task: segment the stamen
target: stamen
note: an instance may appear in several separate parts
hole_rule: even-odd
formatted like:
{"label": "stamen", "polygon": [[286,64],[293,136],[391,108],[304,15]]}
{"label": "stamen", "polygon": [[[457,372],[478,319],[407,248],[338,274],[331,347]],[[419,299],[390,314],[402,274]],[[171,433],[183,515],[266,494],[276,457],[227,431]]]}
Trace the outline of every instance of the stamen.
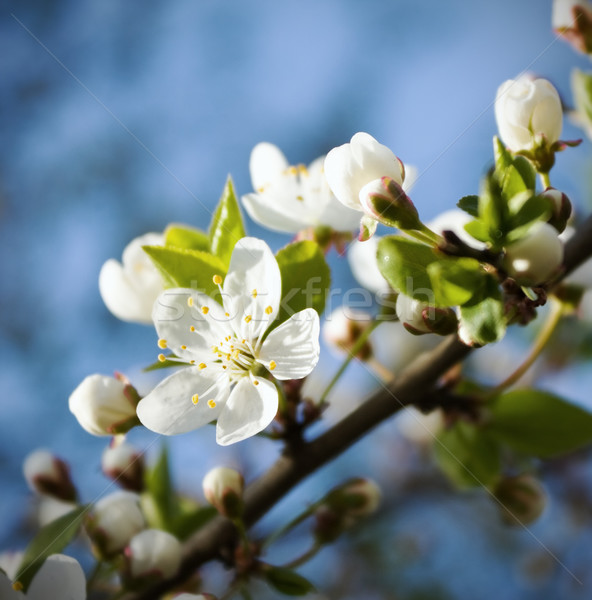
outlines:
{"label": "stamen", "polygon": [[302,202],[303,200],[304,202],[304,199],[302,195],[297,195],[296,198],[297,200]]}
{"label": "stamen", "polygon": [[203,306],[201,309],[201,310],[204,315],[208,314],[209,310],[210,309],[206,306]]}
{"label": "stamen", "polygon": [[273,359],[269,364],[269,368],[270,370],[274,370],[275,369],[277,365],[275,361]]}
{"label": "stamen", "polygon": [[158,355],[158,360],[161,362],[165,362],[166,360],[166,356],[162,353]]}
{"label": "stamen", "polygon": [[228,317],[230,316],[228,312],[225,312],[225,316]]}
{"label": "stamen", "polygon": [[190,326],[189,330],[192,332],[195,332],[196,330],[194,326],[192,326],[194,325]]}
{"label": "stamen", "polygon": [[197,405],[199,401],[199,396],[198,394],[194,394],[192,397],[192,403],[195,405]]}
{"label": "stamen", "polygon": [[287,169],[287,173],[291,175],[297,175],[298,171],[297,167],[295,166],[291,166]]}
{"label": "stamen", "polygon": [[167,347],[167,341],[164,339],[159,339],[157,345],[162,349],[166,349]]}
{"label": "stamen", "polygon": [[198,365],[201,370],[205,369],[208,366],[203,362]]}
{"label": "stamen", "polygon": [[272,306],[267,306],[265,310],[265,312],[268,316],[269,315],[273,312],[273,310]]}
{"label": "stamen", "polygon": [[23,585],[20,581],[15,581],[12,585],[12,589],[15,591],[19,592],[22,591],[24,586]]}
{"label": "stamen", "polygon": [[193,365],[195,364],[195,360],[190,360],[190,364]]}
{"label": "stamen", "polygon": [[259,381],[255,380],[254,379],[253,383],[256,387],[257,386],[259,385]]}
{"label": "stamen", "polygon": [[194,301],[192,297],[189,297],[187,300],[187,305],[190,307],[192,307],[194,303]]}
{"label": "stamen", "polygon": [[213,282],[215,285],[219,285],[222,284],[223,279],[222,278],[220,275],[216,274],[213,277]]}
{"label": "stamen", "polygon": [[208,406],[213,409],[214,408],[216,407],[216,403],[213,399],[209,399],[211,400],[208,400]]}
{"label": "stamen", "polygon": [[252,320],[252,316],[251,315],[247,315],[244,320],[245,320],[246,323],[248,323]]}
{"label": "stamen", "polygon": [[257,290],[255,289],[254,288],[251,294],[253,298],[256,298],[257,296]]}
{"label": "stamen", "polygon": [[181,348],[182,350],[186,350],[187,348],[187,346],[186,345],[182,345]]}

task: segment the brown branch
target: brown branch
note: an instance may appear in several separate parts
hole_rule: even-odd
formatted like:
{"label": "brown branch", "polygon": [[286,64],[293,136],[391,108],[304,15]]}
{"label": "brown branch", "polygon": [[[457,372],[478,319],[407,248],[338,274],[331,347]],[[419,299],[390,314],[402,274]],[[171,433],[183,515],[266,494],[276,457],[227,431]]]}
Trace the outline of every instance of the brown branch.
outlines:
{"label": "brown branch", "polygon": [[[436,381],[453,366],[467,356],[472,351],[454,336],[450,336],[434,349],[417,357],[391,384],[376,391],[360,406],[323,434],[309,443],[303,443],[296,448],[287,450],[266,473],[249,485],[245,493],[245,521],[247,526],[253,525],[290,490],[306,477],[338,455],[379,424],[407,405],[419,403],[431,394]],[[234,526],[226,519],[218,517],[197,532],[186,542],[181,568],[175,577],[153,586],[148,590],[127,594],[123,600],[157,600],[161,595],[189,578],[199,566],[213,559],[221,558],[225,549],[234,542]],[[589,217],[566,244],[563,277],[572,271],[592,255],[592,217]]]}

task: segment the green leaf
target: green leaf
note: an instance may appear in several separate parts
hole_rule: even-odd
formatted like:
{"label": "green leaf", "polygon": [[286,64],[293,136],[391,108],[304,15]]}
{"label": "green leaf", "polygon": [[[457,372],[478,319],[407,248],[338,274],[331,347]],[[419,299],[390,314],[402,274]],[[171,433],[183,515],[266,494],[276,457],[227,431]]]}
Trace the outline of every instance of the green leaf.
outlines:
{"label": "green leaf", "polygon": [[468,223],[464,227],[465,231],[474,238],[479,241],[486,243],[490,242],[489,230],[485,224],[477,219]]}
{"label": "green leaf", "polygon": [[484,431],[471,424],[459,421],[451,428],[443,431],[437,436],[437,440],[434,446],[435,455],[441,469],[456,486],[462,489],[480,486],[491,486],[498,478],[501,470],[500,449],[499,444]]}
{"label": "green leaf", "polygon": [[572,70],[571,84],[575,108],[578,119],[578,125],[585,129],[592,126],[592,73],[586,73],[578,69]]}
{"label": "green leaf", "polygon": [[44,526],[35,536],[26,549],[15,578],[23,587],[23,592],[26,592],[32,580],[45,561],[50,555],[61,553],[66,546],[70,543],[80,529],[84,515],[88,508],[88,504],[77,508]]}
{"label": "green leaf", "polygon": [[[514,213],[510,220],[510,224],[511,230],[507,236],[507,242],[515,241],[523,237],[528,229],[535,223],[539,221],[547,221],[551,214],[551,201],[548,197],[541,196],[529,195],[518,207],[516,202],[509,202],[510,210]],[[516,196],[514,200],[520,200],[520,196]]]}
{"label": "green leaf", "polygon": [[294,571],[281,567],[267,566],[264,571],[264,575],[266,580],[271,586],[284,595],[293,596],[302,596],[315,591],[315,587],[305,578]]}
{"label": "green leaf", "polygon": [[163,444],[159,458],[153,467],[145,473],[145,482],[146,488],[144,495],[142,506],[148,508],[145,513],[152,527],[169,530],[172,524],[174,515],[176,508],[176,500],[173,486],[171,481],[167,447]]}
{"label": "green leaf", "polygon": [[205,232],[185,225],[171,224],[165,229],[165,246],[210,252],[210,242],[209,237]]}
{"label": "green leaf", "polygon": [[398,236],[385,236],[378,242],[377,263],[381,273],[394,290],[414,298],[425,301],[433,299],[433,293],[431,281],[426,268],[438,259],[432,248],[423,244]]}
{"label": "green leaf", "polygon": [[513,159],[512,155],[506,148],[502,140],[495,135],[493,139],[494,151],[495,169],[498,174],[503,174],[506,168],[512,165]]}
{"label": "green leaf", "polygon": [[458,201],[457,206],[462,210],[466,212],[470,215],[474,217],[478,217],[478,210],[479,196],[475,195],[468,195],[463,197]]}
{"label": "green leaf", "polygon": [[519,173],[527,190],[534,191],[536,187],[536,171],[532,163],[528,159],[523,156],[515,156],[513,159],[513,166]]}
{"label": "green leaf", "polygon": [[507,392],[494,400],[490,408],[490,420],[487,426],[488,432],[517,451],[529,455],[544,457],[551,457],[567,453],[592,443],[592,414],[550,393],[537,390],[524,389]]}
{"label": "green leaf", "polygon": [[171,532],[179,539],[183,541],[189,538],[192,534],[218,515],[217,509],[212,506],[202,506],[184,507],[182,503],[178,512],[173,521],[171,528]]}
{"label": "green leaf", "polygon": [[485,274],[477,260],[465,257],[454,260],[441,260],[428,265],[427,270],[434,293],[436,306],[447,307],[462,305],[469,301],[483,287]]}
{"label": "green leaf", "polygon": [[226,266],[218,257],[206,252],[172,247],[150,246],[144,246],[143,248],[164,277],[166,288],[176,287],[197,289],[213,297],[218,296],[218,288],[213,282],[213,276],[217,274],[222,276],[226,275]]}
{"label": "green leaf", "polygon": [[483,223],[487,229],[490,242],[496,247],[503,245],[505,229],[507,206],[502,194],[499,184],[494,175],[490,175],[485,178],[482,184],[479,203],[479,218]]}
{"label": "green leaf", "polygon": [[280,324],[297,312],[306,308],[314,308],[320,315],[324,311],[327,295],[331,282],[331,273],[321,249],[317,243],[313,241],[306,240],[292,243],[283,248],[277,253],[276,258],[281,272],[282,288],[282,298],[280,308],[280,313],[273,325],[274,327]]}
{"label": "green leaf", "polygon": [[241,213],[234,189],[232,180],[229,176],[221,197],[209,227],[209,235],[211,252],[217,257],[228,267],[231,255],[235,245],[241,238],[245,236],[245,231]]}
{"label": "green leaf", "polygon": [[501,292],[496,279],[489,275],[484,278],[484,284],[482,290],[478,293],[468,302],[459,308],[460,320],[464,335],[475,345],[483,345],[500,340],[505,335],[506,324]]}

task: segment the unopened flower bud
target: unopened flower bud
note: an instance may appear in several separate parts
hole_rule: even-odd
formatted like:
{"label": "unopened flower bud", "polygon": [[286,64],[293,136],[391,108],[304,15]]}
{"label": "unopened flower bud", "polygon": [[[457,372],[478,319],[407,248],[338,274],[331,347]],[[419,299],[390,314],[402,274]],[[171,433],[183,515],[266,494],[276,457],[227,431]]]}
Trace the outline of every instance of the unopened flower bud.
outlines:
{"label": "unopened flower bud", "polygon": [[102,469],[104,474],[115,481],[122,487],[127,490],[139,492],[143,490],[144,486],[144,462],[142,454],[139,450],[125,441],[117,443],[114,439],[108,447],[104,450],[101,461]]}
{"label": "unopened flower bud", "polygon": [[447,335],[457,330],[457,317],[453,310],[449,308],[438,308],[424,302],[409,297],[403,294],[399,294],[396,303],[396,312],[399,319],[407,331],[415,335],[421,335],[427,333],[434,333],[438,335]]}
{"label": "unopened flower bud", "polygon": [[76,500],[76,490],[70,476],[68,465],[61,459],[57,457],[47,450],[39,449],[29,454],[24,461],[23,468],[25,478],[30,488],[37,493],[44,494],[63,501],[72,502]]}
{"label": "unopened flower bud", "polygon": [[125,550],[125,555],[127,559],[129,575],[132,579],[149,578],[168,578],[174,576],[178,571],[182,556],[182,546],[178,539],[169,533],[161,530],[153,529],[147,529],[134,536]]}
{"label": "unopened flower bud", "polygon": [[242,475],[236,470],[226,467],[216,467],[208,472],[203,480],[203,489],[204,495],[208,502],[214,506],[221,514],[229,518],[237,518],[242,515],[243,505],[243,497],[244,481]]}
{"label": "unopened flower bud", "polygon": [[[323,325],[322,333],[325,343],[340,353],[349,353],[361,334],[364,333],[371,324],[371,316],[367,313],[346,307],[341,306],[333,311],[327,318]],[[364,361],[369,359],[372,355],[372,348],[368,340],[359,350],[355,357]]]}
{"label": "unopened flower bud", "polygon": [[507,272],[519,285],[530,286],[546,282],[556,273],[563,261],[563,245],[555,228],[546,223],[537,223],[528,230],[525,236],[507,247],[504,262]]}
{"label": "unopened flower bud", "polygon": [[566,194],[554,188],[549,187],[540,195],[551,200],[551,209],[552,213],[548,223],[554,227],[559,233],[563,232],[571,215],[572,210],[572,206],[570,201]]}
{"label": "unopened flower bud", "polygon": [[116,378],[97,374],[86,377],[74,391],[69,398],[69,409],[75,416],[82,427],[88,432],[94,435],[100,436],[126,432],[139,423],[136,413],[136,407],[139,400],[139,396],[134,388],[126,382]]}
{"label": "unopened flower bud", "polygon": [[584,53],[592,54],[592,3],[587,0],[554,0],[552,12],[552,26],[555,32],[566,40],[577,50]]}
{"label": "unopened flower bud", "polygon": [[547,502],[547,495],[540,482],[530,474],[521,474],[521,475],[506,477],[499,482],[494,490],[494,494],[500,505],[502,518],[508,525],[528,525],[538,519],[544,510]]}
{"label": "unopened flower bud", "polygon": [[211,594],[207,593],[203,594],[195,594],[183,593],[179,595],[174,596],[172,600],[217,600],[215,596]]}
{"label": "unopened flower bud", "polygon": [[380,179],[376,179],[363,186],[359,193],[360,202],[365,212],[370,216],[385,225],[403,230],[416,230],[422,228],[418,213],[412,202],[403,189],[402,185],[390,177],[385,176]]}
{"label": "unopened flower bud", "polygon": [[87,525],[87,531],[101,554],[108,557],[121,551],[128,545],[131,539],[145,527],[145,520],[140,508],[140,499],[138,495],[127,491],[118,491],[103,498],[97,502],[91,512]]}

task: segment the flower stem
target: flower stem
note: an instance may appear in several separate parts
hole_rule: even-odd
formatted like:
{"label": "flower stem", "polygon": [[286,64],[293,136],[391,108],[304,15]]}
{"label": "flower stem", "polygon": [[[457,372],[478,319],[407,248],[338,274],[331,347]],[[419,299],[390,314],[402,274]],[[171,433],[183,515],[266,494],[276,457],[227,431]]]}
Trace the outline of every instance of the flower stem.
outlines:
{"label": "flower stem", "polygon": [[286,524],[282,526],[266,538],[261,545],[262,550],[269,547],[310,516],[311,516],[321,503],[321,501],[317,501],[309,506],[302,512]]}
{"label": "flower stem", "polygon": [[321,408],[324,404],[328,395],[340,378],[352,360],[354,358],[364,345],[372,332],[383,321],[375,320],[362,332],[350,350],[347,356],[321,396],[318,405]]}
{"label": "flower stem", "polygon": [[304,564],[314,557],[321,549],[323,544],[315,543],[312,547],[300,556],[295,559],[284,565],[284,568],[290,569],[294,569]]}
{"label": "flower stem", "polygon": [[560,321],[563,314],[563,304],[559,301],[555,300],[551,300],[551,304],[550,311],[544,324],[533,344],[529,354],[522,364],[510,375],[493,389],[487,396],[492,397],[503,391],[518,381],[534,363],[546,346]]}
{"label": "flower stem", "polygon": [[547,172],[543,173],[539,173],[541,181],[542,184],[545,189],[549,187],[551,187],[551,183],[549,174],[550,173]]}

